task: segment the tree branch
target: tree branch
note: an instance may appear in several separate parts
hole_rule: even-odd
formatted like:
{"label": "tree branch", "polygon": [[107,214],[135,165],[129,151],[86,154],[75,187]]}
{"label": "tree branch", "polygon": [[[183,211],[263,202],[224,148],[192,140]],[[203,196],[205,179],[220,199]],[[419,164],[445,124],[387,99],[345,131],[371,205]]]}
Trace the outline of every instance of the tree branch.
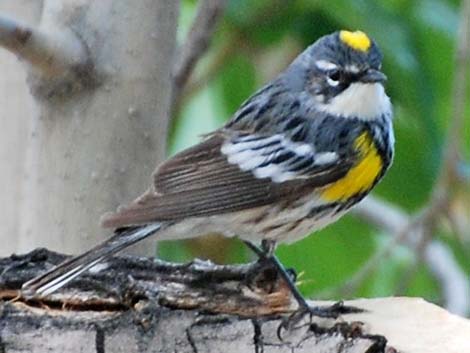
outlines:
{"label": "tree branch", "polygon": [[456,42],[456,52],[454,60],[455,71],[453,80],[452,95],[453,100],[447,135],[445,141],[445,147],[443,153],[443,161],[434,193],[432,198],[439,198],[443,194],[449,193],[452,189],[452,184],[458,180],[458,167],[460,148],[460,144],[463,139],[463,129],[465,118],[465,106],[467,101],[469,69],[470,65],[470,0],[464,0],[462,3],[461,18],[459,23],[458,34]]}
{"label": "tree branch", "polygon": [[197,12],[184,44],[182,46],[176,61],[173,72],[173,86],[172,111],[174,112],[180,100],[182,92],[194,68],[199,60],[208,48],[216,27],[217,21],[223,12],[226,2],[225,0],[200,0]]}
{"label": "tree branch", "polygon": [[[65,259],[63,255],[40,249],[27,254],[0,259],[0,352],[5,353],[60,351],[74,352],[181,352],[214,353],[222,350],[226,353],[255,352],[390,353],[394,352],[423,353],[439,352],[456,353],[470,350],[468,335],[470,322],[447,313],[441,309],[420,299],[408,298],[386,298],[357,300],[346,303],[364,310],[360,313],[343,315],[337,319],[306,317],[287,331],[282,331],[282,341],[278,337],[278,327],[287,317],[281,313],[291,311],[291,301],[286,287],[267,262],[232,266],[221,266],[198,260],[185,264],[173,264],[154,259],[130,257],[114,257],[73,281],[59,293],[46,297],[24,298],[18,290],[24,281]],[[331,302],[311,302],[310,305],[331,305]]]}
{"label": "tree branch", "polygon": [[[441,212],[442,204],[433,204],[418,215],[412,218],[398,208],[373,197],[369,196],[354,208],[353,212],[360,217],[376,225],[395,237],[387,248],[375,256],[362,268],[346,286],[354,286],[365,278],[377,267],[377,263],[387,256],[396,244],[403,243],[412,249],[416,249],[423,236],[423,226]],[[449,248],[439,240],[433,240],[424,243],[423,256],[426,263],[441,285],[445,306],[451,312],[464,316],[470,312],[470,284],[465,273],[460,267]]]}
{"label": "tree branch", "polygon": [[227,61],[243,44],[237,35],[231,34],[224,42],[218,49],[218,50],[211,59],[211,61],[207,66],[204,71],[199,74],[198,77],[194,77],[189,80],[181,93],[179,100],[178,105],[182,105],[190,98],[196,94],[216,77],[216,76],[221,70],[227,62]]}
{"label": "tree branch", "polygon": [[86,49],[82,42],[72,31],[63,28],[45,31],[39,28],[33,28],[4,16],[0,16],[0,45],[28,63],[42,75],[48,77],[57,77],[78,69],[89,62]]}
{"label": "tree branch", "polygon": [[223,344],[225,352],[263,351],[264,347],[275,346],[277,352],[290,352],[295,348],[306,347],[311,352],[338,353],[361,353],[370,352],[385,353],[386,341],[384,337],[367,333],[360,324],[331,319],[314,318],[311,324],[303,324],[283,333],[284,342],[278,339],[276,333],[281,321],[280,313],[291,311],[291,301],[287,287],[277,276],[277,272],[267,263],[254,263],[246,265],[222,266],[198,260],[185,264],[173,264],[153,259],[129,257],[117,257],[97,266],[77,280],[73,281],[59,293],[46,297],[23,297],[18,289],[25,280],[64,260],[65,256],[40,249],[25,255],[0,259],[0,352],[11,353],[23,350],[38,352],[47,351],[60,351],[75,352],[84,351],[113,352],[117,350],[129,352],[148,350],[143,348],[150,344],[151,351],[174,352],[219,352]]}
{"label": "tree branch", "polygon": [[[59,293],[43,298],[29,298],[18,295],[22,282],[64,260],[65,256],[42,249],[27,254],[0,259],[0,352],[5,353],[60,351],[75,352],[158,352],[237,353],[243,352],[380,353],[405,352],[411,353],[436,352],[458,353],[470,350],[468,336],[470,321],[446,313],[443,309],[416,298],[386,298],[354,300],[346,304],[363,309],[361,313],[343,315],[337,319],[306,317],[287,331],[282,331],[282,341],[278,337],[278,327],[287,317],[281,313],[291,311],[289,295],[285,285],[266,262],[232,266],[221,266],[198,260],[185,264],[173,264],[153,259],[130,257],[114,257],[73,281]],[[331,302],[311,302],[310,305],[331,305]]]}

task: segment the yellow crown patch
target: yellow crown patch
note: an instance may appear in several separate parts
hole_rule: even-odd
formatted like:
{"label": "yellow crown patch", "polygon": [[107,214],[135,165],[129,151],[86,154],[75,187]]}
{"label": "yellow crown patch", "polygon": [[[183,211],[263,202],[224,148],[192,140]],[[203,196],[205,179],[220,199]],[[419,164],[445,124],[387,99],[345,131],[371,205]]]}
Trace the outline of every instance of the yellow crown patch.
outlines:
{"label": "yellow crown patch", "polygon": [[371,41],[367,35],[361,31],[350,32],[352,31],[341,30],[339,36],[341,41],[350,47],[356,50],[365,52],[369,49],[371,45]]}

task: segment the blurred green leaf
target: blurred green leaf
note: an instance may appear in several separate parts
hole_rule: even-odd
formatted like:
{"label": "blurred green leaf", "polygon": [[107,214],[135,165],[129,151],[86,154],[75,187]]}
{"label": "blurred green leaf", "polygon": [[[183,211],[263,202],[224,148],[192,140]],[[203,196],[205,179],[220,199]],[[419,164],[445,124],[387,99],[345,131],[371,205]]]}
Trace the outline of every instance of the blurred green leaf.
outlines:
{"label": "blurred green leaf", "polygon": [[250,43],[263,46],[270,45],[281,39],[284,34],[288,31],[295,19],[295,1],[291,0],[232,0],[228,2],[226,17],[227,22],[233,25]]}
{"label": "blurred green leaf", "polygon": [[286,267],[292,267],[299,272],[306,271],[301,280],[307,281],[300,288],[307,295],[343,282],[356,272],[374,252],[375,246],[372,240],[373,232],[369,227],[360,221],[347,215],[334,224],[300,241],[288,246],[282,244],[277,252],[280,259]]}
{"label": "blurred green leaf", "polygon": [[214,99],[217,95],[218,90],[212,85],[195,96],[184,107],[175,126],[170,143],[169,154],[171,155],[200,141],[202,136],[207,133],[212,131],[220,126],[221,116],[224,116],[220,108],[220,104],[217,104],[217,99]]}
{"label": "blurred green leaf", "polygon": [[158,244],[158,258],[168,261],[178,262],[182,263],[190,261],[192,257],[189,251],[185,245],[183,241],[160,241]]}
{"label": "blurred green leaf", "polygon": [[217,81],[219,85],[221,103],[226,110],[228,117],[236,111],[243,101],[247,99],[256,89],[256,72],[252,62],[242,53],[241,54],[234,56],[221,72]]}

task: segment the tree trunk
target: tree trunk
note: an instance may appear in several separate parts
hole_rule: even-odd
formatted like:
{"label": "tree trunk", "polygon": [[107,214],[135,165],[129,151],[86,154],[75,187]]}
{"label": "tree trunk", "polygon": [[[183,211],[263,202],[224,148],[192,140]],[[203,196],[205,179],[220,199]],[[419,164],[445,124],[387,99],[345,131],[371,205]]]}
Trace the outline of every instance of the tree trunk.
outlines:
{"label": "tree trunk", "polygon": [[[21,203],[21,188],[25,165],[24,164],[30,125],[34,111],[34,104],[26,83],[26,72],[20,62],[10,53],[0,49],[0,64],[1,68],[0,91],[0,121],[1,127],[0,150],[1,171],[0,176],[0,183],[2,190],[0,197],[1,210],[0,215],[0,240],[2,244],[0,248],[0,255],[6,255],[18,250],[16,239],[12,236],[19,234],[19,211]],[[41,1],[29,0],[1,0],[0,5],[0,13],[16,18],[34,25],[38,23],[41,9]]]}
{"label": "tree trunk", "polygon": [[[15,42],[2,44],[27,61],[28,83],[36,105],[34,116],[16,116],[10,110],[9,119],[30,119],[32,127],[29,137],[15,144],[26,144],[26,156],[21,155],[22,147],[10,157],[25,161],[25,177],[1,181],[5,185],[14,185],[22,181],[21,192],[15,195],[23,201],[16,219],[20,230],[11,242],[11,233],[1,232],[2,242],[10,245],[2,248],[2,254],[25,250],[40,245],[67,252],[81,252],[100,241],[106,235],[99,225],[100,215],[130,201],[144,191],[150,183],[152,171],[165,154],[171,87],[171,71],[175,46],[175,37],[178,9],[178,1],[149,0],[134,2],[123,0],[46,0],[44,4],[39,28],[20,28],[26,35]],[[153,255],[155,247],[140,243],[140,248]]]}
{"label": "tree trunk", "polygon": [[[261,263],[233,266],[220,266],[207,262],[197,261],[182,265],[166,263],[158,260],[126,256],[112,259],[72,282],[60,292],[44,298],[30,298],[22,296],[18,289],[24,281],[64,260],[64,256],[41,249],[26,255],[0,259],[0,353],[31,352],[120,352],[239,353],[253,352],[366,353],[459,353],[470,352],[470,322],[418,298],[391,298],[354,300],[345,304],[365,310],[361,313],[343,314],[337,319],[307,318],[288,329],[279,329],[295,306],[291,301],[286,287],[269,265]],[[313,304],[332,305],[326,302]]]}

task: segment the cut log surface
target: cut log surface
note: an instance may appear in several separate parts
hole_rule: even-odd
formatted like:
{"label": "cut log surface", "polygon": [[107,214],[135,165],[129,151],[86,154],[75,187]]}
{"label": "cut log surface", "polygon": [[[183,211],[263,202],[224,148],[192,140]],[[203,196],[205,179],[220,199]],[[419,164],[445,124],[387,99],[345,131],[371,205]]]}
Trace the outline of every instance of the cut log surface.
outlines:
{"label": "cut log surface", "polygon": [[[277,278],[276,273],[268,264],[257,263],[233,266],[222,266],[198,260],[185,264],[174,264],[152,259],[132,257],[117,257],[77,279],[61,291],[46,298],[24,298],[19,291],[22,283],[63,260],[63,255],[40,249],[24,255],[0,259],[0,353],[27,352],[186,352],[190,353],[287,352],[397,353],[470,353],[470,321],[449,314],[441,308],[417,298],[386,298],[353,300],[345,304],[364,309],[364,313],[343,315],[337,319],[307,318],[287,331],[283,329],[279,340],[278,329],[295,307],[284,284]],[[330,305],[325,302],[311,302],[315,305]]]}

